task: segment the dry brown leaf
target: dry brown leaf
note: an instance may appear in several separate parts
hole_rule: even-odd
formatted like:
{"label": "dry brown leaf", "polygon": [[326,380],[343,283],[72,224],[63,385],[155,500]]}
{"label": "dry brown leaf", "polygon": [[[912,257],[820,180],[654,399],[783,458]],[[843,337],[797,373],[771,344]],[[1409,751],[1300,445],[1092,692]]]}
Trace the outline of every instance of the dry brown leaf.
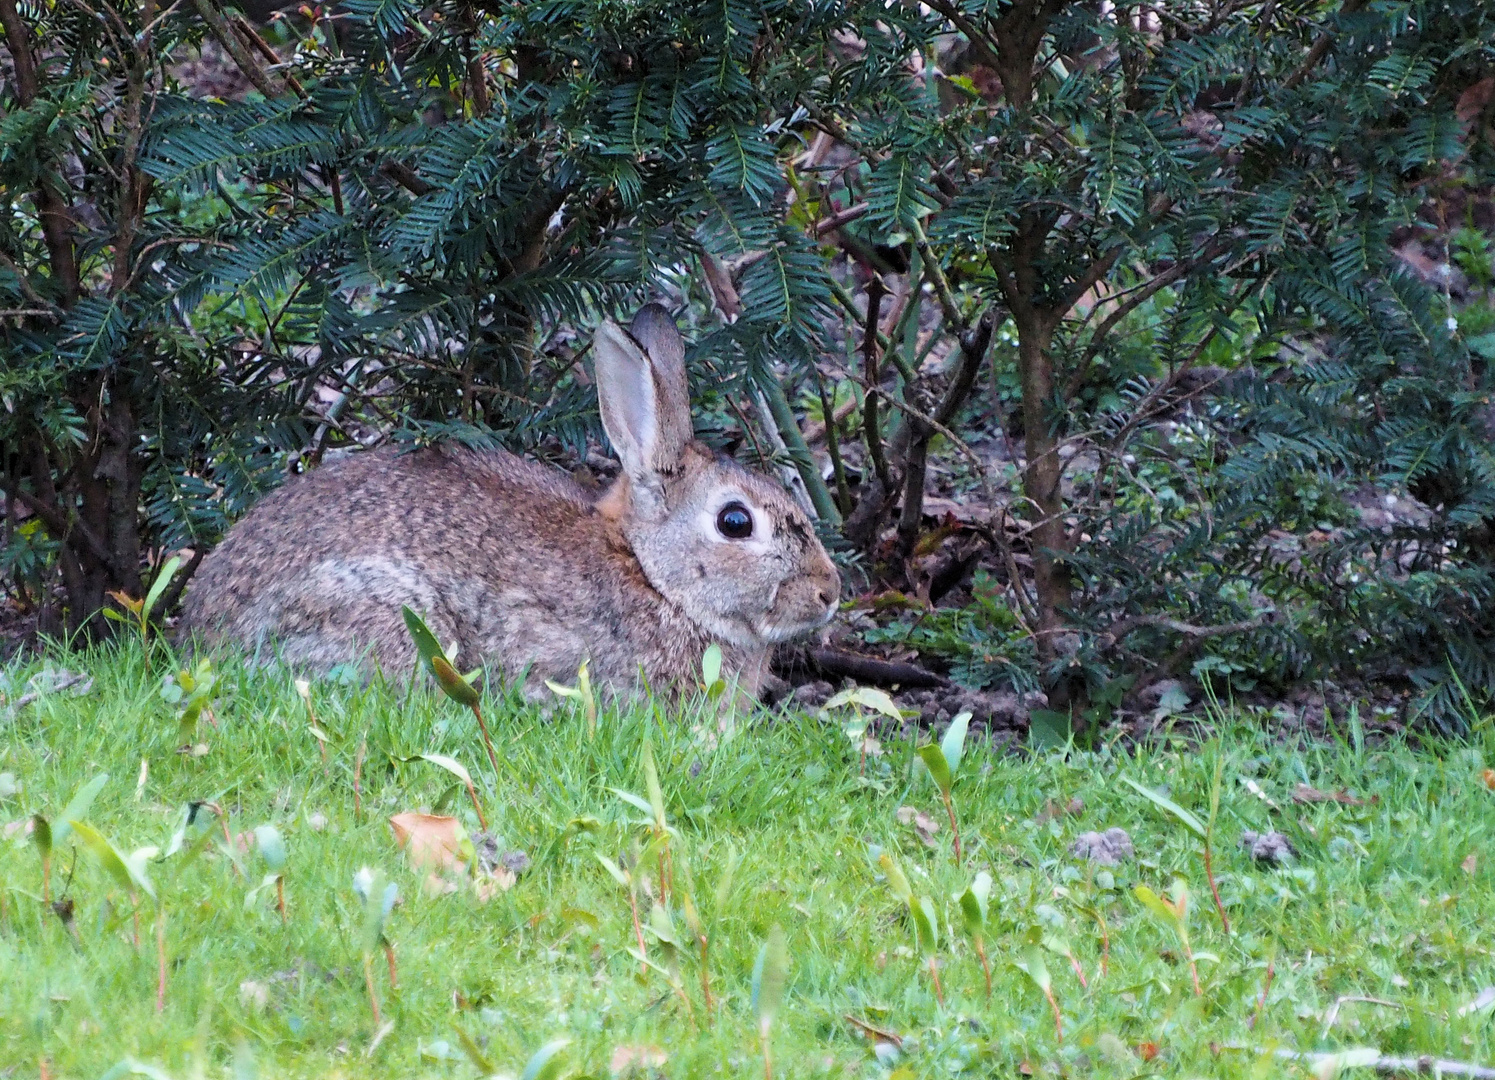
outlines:
{"label": "dry brown leaf", "polygon": [[29,836],[33,830],[33,819],[27,818],[6,823],[0,830],[0,837],[9,839],[20,833]]}
{"label": "dry brown leaf", "polygon": [[742,304],[729,270],[713,255],[708,252],[701,252],[700,259],[705,279],[716,306],[725,321],[729,323],[735,322],[742,311]]}
{"label": "dry brown leaf", "polygon": [[422,894],[428,898],[433,898],[456,892],[458,887],[456,883],[432,870],[423,880],[421,888]]}
{"label": "dry brown leaf", "polygon": [[1372,796],[1368,801],[1352,795],[1345,790],[1330,792],[1320,790],[1300,782],[1295,788],[1292,797],[1295,802],[1307,804],[1312,803],[1334,802],[1350,806],[1360,806],[1378,802],[1379,796]]}
{"label": "dry brown leaf", "polygon": [[1495,77],[1487,77],[1465,88],[1456,105],[1456,116],[1461,124],[1470,125],[1488,107],[1495,96]]}
{"label": "dry brown leaf", "polygon": [[405,812],[389,818],[397,846],[403,850],[412,865],[421,869],[461,870],[466,864],[461,852],[461,825],[455,817],[430,815],[414,812]]}
{"label": "dry brown leaf", "polygon": [[1484,785],[1489,789],[1495,792],[1495,769],[1485,768],[1481,775],[1481,779]]}
{"label": "dry brown leaf", "polygon": [[667,1053],[657,1046],[649,1045],[623,1045],[615,1048],[610,1058],[609,1071],[615,1077],[626,1075],[633,1072],[662,1067],[668,1059]]}
{"label": "dry brown leaf", "polygon": [[487,872],[481,872],[474,877],[474,892],[480,902],[486,903],[502,892],[506,892],[513,887],[518,879],[514,872],[500,865]]}
{"label": "dry brown leaf", "polygon": [[1067,804],[1061,804],[1055,800],[1048,800],[1043,807],[1035,817],[1035,822],[1041,825],[1064,816],[1076,816],[1084,810],[1085,803],[1080,797],[1076,796],[1069,800]]}
{"label": "dry brown leaf", "polygon": [[240,1003],[246,1008],[256,1012],[265,1008],[269,1001],[270,994],[269,987],[263,982],[255,980],[245,980],[240,983],[238,991]]}
{"label": "dry brown leaf", "polygon": [[934,839],[940,828],[939,822],[924,812],[910,806],[902,806],[896,812],[896,817],[900,824],[908,825],[912,824],[921,841],[930,847],[938,847],[938,842]]}
{"label": "dry brown leaf", "polygon": [[1476,873],[1477,865],[1477,858],[1475,853],[1471,851],[1461,864],[1461,869],[1468,875],[1472,876]]}

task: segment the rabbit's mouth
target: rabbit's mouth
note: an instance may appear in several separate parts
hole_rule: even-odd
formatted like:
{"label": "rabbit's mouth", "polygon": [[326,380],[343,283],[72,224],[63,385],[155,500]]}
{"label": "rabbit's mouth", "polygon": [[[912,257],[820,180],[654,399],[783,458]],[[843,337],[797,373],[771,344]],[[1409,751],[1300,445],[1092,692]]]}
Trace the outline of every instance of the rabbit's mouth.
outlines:
{"label": "rabbit's mouth", "polygon": [[765,618],[756,629],[761,639],[768,643],[777,644],[807,636],[824,627],[833,619],[839,607],[839,601],[832,601],[819,613],[809,618],[787,621],[782,618]]}

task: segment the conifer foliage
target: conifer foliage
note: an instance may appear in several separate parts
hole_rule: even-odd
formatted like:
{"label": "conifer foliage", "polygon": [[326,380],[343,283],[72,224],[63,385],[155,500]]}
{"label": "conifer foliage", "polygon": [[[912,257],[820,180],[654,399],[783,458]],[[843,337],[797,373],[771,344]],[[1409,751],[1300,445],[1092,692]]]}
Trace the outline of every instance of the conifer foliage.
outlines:
{"label": "conifer foliage", "polygon": [[[770,444],[829,533],[844,538],[874,577],[904,579],[928,529],[923,503],[932,455],[966,452],[961,436],[999,427],[1014,440],[1017,474],[982,528],[1011,571],[1002,587],[1054,701],[1081,704],[1126,671],[1144,685],[1195,661],[1208,641],[1220,667],[1286,679],[1344,662],[1406,668],[1446,710],[1456,687],[1495,693],[1495,570],[1487,328],[1454,312],[1447,285],[1408,273],[1393,249],[1426,228],[1427,202],[1490,184],[1495,21],[1484,3],[929,1],[925,4],[559,0],[498,4],[352,0],[259,25],[215,0],[0,0],[7,64],[0,93],[0,182],[10,211],[0,223],[0,476],[9,510],[3,573],[28,604],[60,595],[67,630],[92,626],[111,588],[138,595],[143,567],[184,546],[200,554],[261,493],[329,448],[361,438],[576,447],[598,432],[585,378],[587,327],[666,284],[714,311],[691,358],[697,396]],[[1364,484],[1412,493],[1431,512],[1392,534],[1349,527],[1285,560],[1274,534],[1312,535],[1319,523],[1305,493]],[[247,89],[221,98],[191,92],[180,65],[203,50],[225,57]],[[849,394],[856,406],[827,428],[831,468],[813,458],[798,413],[824,414]],[[1140,499],[1141,456],[1174,473],[1187,499]]]}

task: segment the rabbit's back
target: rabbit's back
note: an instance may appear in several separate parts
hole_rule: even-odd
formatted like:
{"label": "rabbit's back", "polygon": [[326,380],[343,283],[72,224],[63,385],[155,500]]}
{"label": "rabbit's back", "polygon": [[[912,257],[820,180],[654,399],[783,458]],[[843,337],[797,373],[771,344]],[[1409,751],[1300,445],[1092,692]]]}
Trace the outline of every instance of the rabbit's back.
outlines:
{"label": "rabbit's back", "polygon": [[410,669],[415,654],[399,612],[403,604],[421,613],[444,644],[456,644],[463,664],[494,663],[513,675],[528,667],[531,688],[547,677],[572,681],[577,667],[588,657],[601,676],[616,683],[634,682],[641,667],[652,680],[678,678],[709,642],[703,631],[650,587],[620,532],[585,490],[564,474],[502,452],[432,449],[403,453],[387,449],[350,455],[293,479],[258,505],[204,561],[186,597],[183,625],[209,641],[236,640],[290,662],[324,668],[369,654],[387,673]]}

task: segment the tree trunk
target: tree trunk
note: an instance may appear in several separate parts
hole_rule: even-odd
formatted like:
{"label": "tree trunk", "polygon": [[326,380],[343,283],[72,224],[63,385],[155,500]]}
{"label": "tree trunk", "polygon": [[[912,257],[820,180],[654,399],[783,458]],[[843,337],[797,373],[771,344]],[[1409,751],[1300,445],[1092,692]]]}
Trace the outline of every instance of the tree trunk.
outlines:
{"label": "tree trunk", "polygon": [[1018,352],[1022,397],[1026,461],[1023,476],[1026,518],[1032,523],[1030,532],[1039,618],[1037,649],[1040,662],[1047,665],[1057,657],[1056,638],[1064,626],[1062,612],[1070,605],[1071,585],[1068,571],[1061,561],[1067,546],[1061,480],[1062,469],[1051,406],[1054,390],[1054,367],[1048,349],[1053,332],[1047,321],[1037,314],[1018,320],[1019,341]]}
{"label": "tree trunk", "polygon": [[92,398],[106,401],[87,411],[89,437],[83,452],[50,448],[39,432],[32,435],[28,467],[31,481],[30,505],[59,547],[59,565],[65,594],[64,631],[67,635],[103,636],[109,627],[102,615],[110,591],[119,590],[136,597],[143,595],[140,566],[143,554],[139,509],[143,464],[137,452],[137,430],[133,416],[122,400],[107,400],[107,393]]}

